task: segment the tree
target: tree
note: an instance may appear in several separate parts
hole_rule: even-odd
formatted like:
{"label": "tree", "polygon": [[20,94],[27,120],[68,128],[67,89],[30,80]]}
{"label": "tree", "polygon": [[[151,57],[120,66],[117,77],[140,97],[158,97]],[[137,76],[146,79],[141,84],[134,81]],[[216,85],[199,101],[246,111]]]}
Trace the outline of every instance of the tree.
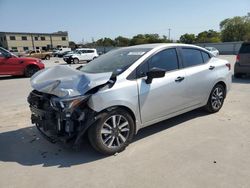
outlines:
{"label": "tree", "polygon": [[221,41],[220,37],[220,33],[213,30],[207,30],[209,31],[204,31],[200,33],[196,36],[196,42],[199,43],[214,43],[219,42]]}
{"label": "tree", "polygon": [[76,46],[75,42],[71,41],[69,41],[69,48],[73,49],[77,48],[77,44]]}
{"label": "tree", "polygon": [[226,19],[221,22],[220,23],[221,33],[222,37],[222,41],[225,42],[238,41],[249,40],[250,34],[250,18],[246,16],[242,17],[237,16],[235,17]]}
{"label": "tree", "polygon": [[120,36],[114,39],[116,40],[114,41],[116,46],[120,46],[121,47],[125,46],[129,46],[130,40],[131,39],[124,37]]}
{"label": "tree", "polygon": [[195,35],[193,34],[189,34],[187,33],[185,34],[180,37],[180,41],[181,43],[192,44],[195,42]]}

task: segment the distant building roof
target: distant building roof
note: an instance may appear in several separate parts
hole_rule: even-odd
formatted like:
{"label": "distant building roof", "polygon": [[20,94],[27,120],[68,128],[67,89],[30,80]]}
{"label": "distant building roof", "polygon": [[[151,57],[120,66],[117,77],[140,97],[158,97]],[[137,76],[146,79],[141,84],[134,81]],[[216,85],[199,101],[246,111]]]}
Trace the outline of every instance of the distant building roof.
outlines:
{"label": "distant building roof", "polygon": [[0,34],[7,34],[11,35],[10,34],[14,35],[16,34],[31,35],[52,35],[59,36],[57,35],[62,36],[68,36],[68,32],[66,31],[61,31],[50,33],[39,33],[25,32],[4,32],[0,31]]}

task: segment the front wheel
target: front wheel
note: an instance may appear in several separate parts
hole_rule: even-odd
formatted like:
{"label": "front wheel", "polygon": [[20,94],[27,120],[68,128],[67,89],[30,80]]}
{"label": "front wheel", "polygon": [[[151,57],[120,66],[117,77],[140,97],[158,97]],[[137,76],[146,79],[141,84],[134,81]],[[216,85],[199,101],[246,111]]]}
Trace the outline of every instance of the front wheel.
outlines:
{"label": "front wheel", "polygon": [[91,126],[88,132],[89,141],[94,148],[101,153],[108,155],[111,155],[124,150],[129,144],[132,140],[134,136],[135,132],[135,126],[134,121],[131,116],[128,112],[122,109],[116,109],[111,111],[100,114],[101,118],[95,124]]}
{"label": "front wheel", "polygon": [[78,64],[79,63],[79,59],[78,58],[74,58],[73,61],[74,64]]}
{"label": "front wheel", "polygon": [[208,100],[207,105],[205,107],[208,112],[213,113],[218,112],[220,110],[223,105],[226,94],[225,88],[222,84],[218,84],[216,85],[215,85],[210,94],[210,96]]}
{"label": "front wheel", "polygon": [[50,56],[48,55],[46,55],[45,58],[45,60],[50,60]]}
{"label": "front wheel", "polygon": [[26,77],[30,77],[36,73],[38,70],[39,72],[39,68],[36,66],[28,66],[25,70],[24,74],[25,74]]}

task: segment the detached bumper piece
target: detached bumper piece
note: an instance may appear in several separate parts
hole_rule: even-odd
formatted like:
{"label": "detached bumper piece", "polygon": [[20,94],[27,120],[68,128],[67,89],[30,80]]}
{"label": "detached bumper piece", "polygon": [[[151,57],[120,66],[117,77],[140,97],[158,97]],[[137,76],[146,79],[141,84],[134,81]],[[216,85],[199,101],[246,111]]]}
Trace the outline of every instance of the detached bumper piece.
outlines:
{"label": "detached bumper piece", "polygon": [[90,124],[94,122],[94,112],[87,107],[84,108],[80,107],[76,109],[71,113],[66,113],[59,109],[55,109],[50,105],[50,100],[53,95],[37,92],[39,91],[33,90],[28,97],[28,101],[30,105],[31,115],[31,122],[36,125],[38,129],[44,137],[48,140],[53,143],[60,141],[61,142],[68,143],[72,140],[75,146],[80,143],[80,138],[85,132],[90,125]]}

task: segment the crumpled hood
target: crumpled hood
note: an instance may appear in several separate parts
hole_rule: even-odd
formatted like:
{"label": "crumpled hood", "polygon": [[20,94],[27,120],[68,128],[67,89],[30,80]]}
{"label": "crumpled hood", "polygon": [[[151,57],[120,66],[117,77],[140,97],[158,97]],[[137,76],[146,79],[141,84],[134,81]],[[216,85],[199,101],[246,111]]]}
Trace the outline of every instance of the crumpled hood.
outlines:
{"label": "crumpled hood", "polygon": [[65,98],[83,95],[88,91],[93,88],[100,85],[107,83],[111,78],[112,72],[104,73],[90,74],[79,71],[74,69],[67,65],[60,65],[45,69],[40,71],[33,75],[30,81],[32,87],[36,90],[41,92],[55,95],[61,98]]}

